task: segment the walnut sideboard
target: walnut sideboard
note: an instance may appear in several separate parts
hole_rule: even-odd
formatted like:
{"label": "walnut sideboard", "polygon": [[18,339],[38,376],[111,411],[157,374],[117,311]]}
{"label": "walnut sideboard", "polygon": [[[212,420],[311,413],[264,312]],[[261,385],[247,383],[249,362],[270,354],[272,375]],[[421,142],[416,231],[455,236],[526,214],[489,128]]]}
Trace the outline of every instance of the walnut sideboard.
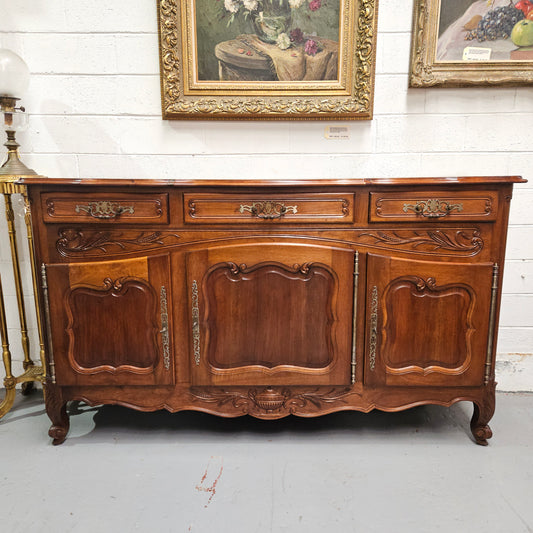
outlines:
{"label": "walnut sideboard", "polygon": [[459,401],[473,401],[472,433],[476,442],[485,445],[492,434],[488,424],[495,409],[495,353],[508,215],[513,184],[525,181],[518,177],[265,181],[62,180],[37,178],[24,181],[30,195],[36,259],[42,276],[39,308],[44,319],[47,354],[45,398],[54,445],[64,441],[68,431],[67,401],[78,400],[91,404],[119,404],[141,410],[197,410],[229,418],[246,414],[267,420],[292,415],[310,417],[343,410],[396,411],[427,403],[448,406]]}

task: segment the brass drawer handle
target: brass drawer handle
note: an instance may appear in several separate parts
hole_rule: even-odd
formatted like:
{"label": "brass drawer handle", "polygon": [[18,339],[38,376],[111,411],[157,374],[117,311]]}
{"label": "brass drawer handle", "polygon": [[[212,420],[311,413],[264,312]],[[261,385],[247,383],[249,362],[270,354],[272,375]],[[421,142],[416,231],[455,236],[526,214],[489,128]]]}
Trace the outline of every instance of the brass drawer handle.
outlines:
{"label": "brass drawer handle", "polygon": [[116,202],[106,201],[97,201],[93,202],[90,202],[86,205],[76,205],[75,209],[76,213],[84,212],[89,214],[91,217],[99,219],[112,219],[117,217],[124,213],[134,214],[134,206],[123,206]]}
{"label": "brass drawer handle", "polygon": [[271,201],[263,201],[259,202],[254,202],[250,205],[241,204],[239,209],[240,213],[249,212],[255,217],[268,220],[277,219],[282,217],[288,213],[297,214],[297,205],[291,206],[287,206],[281,202]]}
{"label": "brass drawer handle", "polygon": [[410,209],[418,215],[429,218],[439,218],[448,215],[451,211],[456,210],[459,212],[463,211],[463,203],[451,204],[448,202],[437,199],[429,199],[426,201],[417,201],[416,204],[408,204],[406,202],[403,206],[403,210],[406,214]]}

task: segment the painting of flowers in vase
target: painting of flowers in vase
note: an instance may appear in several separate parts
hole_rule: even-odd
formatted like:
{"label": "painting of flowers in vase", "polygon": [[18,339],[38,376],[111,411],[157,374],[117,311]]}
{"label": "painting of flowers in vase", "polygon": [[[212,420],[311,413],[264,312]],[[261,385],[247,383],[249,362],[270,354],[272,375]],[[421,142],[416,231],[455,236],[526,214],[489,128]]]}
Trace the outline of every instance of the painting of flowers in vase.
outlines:
{"label": "painting of flowers in vase", "polygon": [[339,63],[339,33],[340,0],[196,0],[195,9],[197,81],[238,82],[306,82],[338,79]]}

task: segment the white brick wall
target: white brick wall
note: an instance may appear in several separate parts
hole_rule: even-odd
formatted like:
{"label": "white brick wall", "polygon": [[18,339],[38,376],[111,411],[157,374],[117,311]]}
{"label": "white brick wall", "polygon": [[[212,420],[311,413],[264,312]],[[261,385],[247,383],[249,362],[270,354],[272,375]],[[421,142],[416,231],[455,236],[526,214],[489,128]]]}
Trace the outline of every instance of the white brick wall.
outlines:
{"label": "white brick wall", "polygon": [[[350,140],[325,140],[323,122],[165,122],[160,119],[156,1],[152,0],[95,0],[88,2],[25,0],[0,0],[0,46],[10,48],[25,58],[32,72],[31,86],[23,102],[32,116],[30,130],[19,137],[25,162],[40,173],[55,177],[214,178],[417,176],[521,174],[531,182],[516,187],[512,206],[500,325],[498,378],[504,390],[533,390],[533,164],[533,87],[411,90],[407,88],[413,2],[380,1],[374,121],[344,122],[350,129]],[[3,232],[0,241],[0,272],[4,281],[12,348],[17,359],[21,359],[17,330],[18,321],[11,273],[8,241]],[[27,253],[22,253],[26,294],[31,295]],[[30,296],[26,298],[33,338],[36,334]]]}

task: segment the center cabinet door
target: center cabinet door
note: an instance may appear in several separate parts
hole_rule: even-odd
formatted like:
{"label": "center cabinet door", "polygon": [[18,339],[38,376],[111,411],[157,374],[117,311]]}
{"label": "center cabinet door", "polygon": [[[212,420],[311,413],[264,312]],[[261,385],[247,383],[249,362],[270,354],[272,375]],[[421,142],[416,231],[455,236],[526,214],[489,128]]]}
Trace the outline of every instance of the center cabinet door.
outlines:
{"label": "center cabinet door", "polygon": [[354,251],[306,245],[295,245],[266,242],[218,247],[189,253],[187,259],[188,283],[192,337],[191,357],[192,379],[194,385],[341,385],[350,383],[354,264]]}

